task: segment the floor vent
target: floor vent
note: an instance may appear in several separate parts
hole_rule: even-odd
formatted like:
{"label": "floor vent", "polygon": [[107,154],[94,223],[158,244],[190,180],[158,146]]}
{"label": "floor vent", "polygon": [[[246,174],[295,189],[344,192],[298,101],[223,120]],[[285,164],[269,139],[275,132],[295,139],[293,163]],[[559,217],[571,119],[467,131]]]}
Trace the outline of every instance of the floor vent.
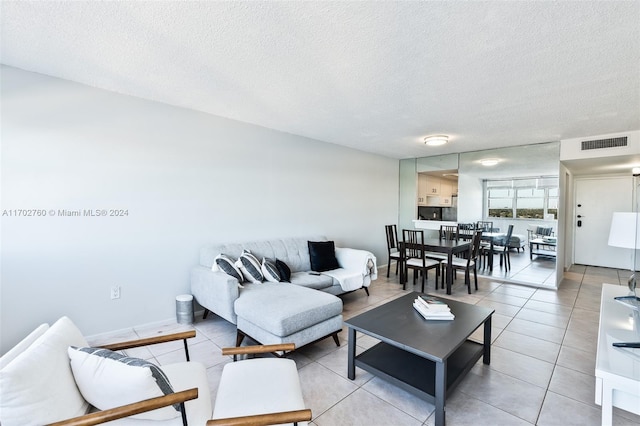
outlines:
{"label": "floor vent", "polygon": [[619,137],[606,139],[582,141],[581,150],[603,149],[608,148],[623,147],[627,147],[627,136],[623,137]]}

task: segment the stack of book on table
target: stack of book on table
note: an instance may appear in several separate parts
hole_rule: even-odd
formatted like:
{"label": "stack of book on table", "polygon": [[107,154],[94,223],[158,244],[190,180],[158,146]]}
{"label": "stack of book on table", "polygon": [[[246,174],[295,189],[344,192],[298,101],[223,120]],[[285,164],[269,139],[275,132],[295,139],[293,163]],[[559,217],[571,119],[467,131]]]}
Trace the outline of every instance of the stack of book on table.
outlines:
{"label": "stack of book on table", "polygon": [[428,296],[421,295],[416,298],[413,304],[414,309],[420,313],[426,320],[453,320],[454,316],[447,304],[441,300]]}

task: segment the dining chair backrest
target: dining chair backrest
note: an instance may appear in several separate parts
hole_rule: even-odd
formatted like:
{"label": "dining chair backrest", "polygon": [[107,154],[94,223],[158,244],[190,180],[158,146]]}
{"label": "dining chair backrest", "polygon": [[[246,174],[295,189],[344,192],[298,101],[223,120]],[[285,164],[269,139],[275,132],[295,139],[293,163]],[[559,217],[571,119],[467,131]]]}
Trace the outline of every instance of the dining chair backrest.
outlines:
{"label": "dining chair backrest", "polygon": [[473,236],[466,256],[467,264],[468,268],[472,261],[476,261],[478,257],[480,252],[482,232],[481,230],[475,230]]}
{"label": "dining chair backrest", "polygon": [[473,236],[475,232],[476,228],[476,224],[474,223],[458,223],[460,239],[469,240],[473,239]]}
{"label": "dining chair backrest", "polygon": [[398,249],[397,227],[394,223],[393,225],[385,225],[387,243],[388,253],[390,254],[394,251]]}
{"label": "dining chair backrest", "polygon": [[501,243],[502,247],[503,245],[506,252],[509,248],[509,243],[511,239],[512,234],[514,225],[509,225],[508,230],[506,235]]}
{"label": "dining chair backrest", "polygon": [[424,238],[424,234],[423,230],[403,229],[403,241],[406,246],[406,254],[407,258],[412,258],[425,259]]}
{"label": "dining chair backrest", "polygon": [[471,248],[471,252],[469,258],[470,261],[474,261],[478,258],[480,251],[481,244],[482,230],[475,230],[474,233]]}
{"label": "dining chair backrest", "polygon": [[440,239],[449,240],[455,240],[457,241],[459,239],[460,233],[459,225],[441,225],[440,230],[440,234],[439,232]]}
{"label": "dining chair backrest", "polygon": [[482,230],[484,232],[493,232],[493,222],[491,221],[478,221],[476,225],[476,229]]}

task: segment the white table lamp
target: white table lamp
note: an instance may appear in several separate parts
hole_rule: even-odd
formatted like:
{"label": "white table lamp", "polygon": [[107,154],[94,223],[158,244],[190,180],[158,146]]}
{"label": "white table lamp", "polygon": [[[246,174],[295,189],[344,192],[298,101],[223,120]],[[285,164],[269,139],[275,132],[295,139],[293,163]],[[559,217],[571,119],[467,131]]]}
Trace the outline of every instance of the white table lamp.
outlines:
{"label": "white table lamp", "polygon": [[632,274],[628,282],[629,289],[635,296],[636,280],[635,276],[636,268],[636,255],[635,250],[640,249],[640,236],[639,234],[640,226],[638,226],[640,219],[640,214],[636,212],[614,212],[612,219],[608,243],[609,246],[624,248],[634,250],[633,259],[633,265]]}

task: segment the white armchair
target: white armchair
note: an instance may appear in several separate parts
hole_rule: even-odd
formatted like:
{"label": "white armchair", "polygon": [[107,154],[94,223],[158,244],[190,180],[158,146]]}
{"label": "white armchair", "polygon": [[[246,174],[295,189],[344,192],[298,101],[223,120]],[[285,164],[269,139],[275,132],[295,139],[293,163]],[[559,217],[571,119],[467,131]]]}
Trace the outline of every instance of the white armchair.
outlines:
{"label": "white armchair", "polygon": [[[187,349],[186,338],[195,337],[195,330],[186,332],[104,346],[109,351],[100,351],[109,355],[100,357],[70,347],[84,348],[89,345],[78,329],[68,317],[62,317],[50,327],[46,323],[40,326],[8,352],[0,358],[0,423],[4,426],[18,425],[22,426],[50,424],[63,425],[92,425],[113,421],[112,425],[147,425],[150,421],[159,425],[204,425],[212,416],[211,401],[205,366],[196,362],[184,362],[162,366],[160,370],[173,388],[173,392],[165,392],[157,386],[158,379],[150,373],[149,364],[140,359],[140,364],[123,362],[115,351],[176,340],[184,340]],[[99,402],[106,406],[100,411],[84,397],[88,392],[92,398],[104,398]],[[129,400],[124,404],[113,404],[114,395],[118,400]],[[111,393],[105,392],[109,386],[117,387]],[[100,384],[88,389],[93,380]],[[135,392],[144,388],[148,392],[141,394]],[[71,355],[73,351],[81,352],[80,356]],[[132,380],[145,381],[145,383],[132,383]]]}

